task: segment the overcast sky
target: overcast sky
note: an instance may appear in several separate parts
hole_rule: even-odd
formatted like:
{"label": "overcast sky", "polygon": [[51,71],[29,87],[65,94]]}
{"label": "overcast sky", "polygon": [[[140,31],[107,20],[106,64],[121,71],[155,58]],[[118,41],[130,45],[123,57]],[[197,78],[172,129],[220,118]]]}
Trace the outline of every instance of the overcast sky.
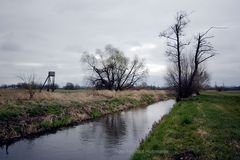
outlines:
{"label": "overcast sky", "polygon": [[240,0],[130,0],[0,0],[0,84],[8,84],[18,82],[17,75],[27,73],[34,73],[38,76],[38,81],[43,82],[46,77],[49,70],[56,70],[56,80],[58,84],[62,85],[68,82],[77,83],[81,85],[86,84],[84,79],[86,71],[84,67],[80,62],[81,55],[83,51],[88,51],[92,52],[99,48],[104,48],[105,44],[110,44],[124,51],[128,57],[132,57],[135,55],[145,59],[149,70],[148,84],[163,86],[165,83],[163,78],[166,71],[166,65],[169,63],[164,53],[165,47],[164,39],[158,39],[158,34],[174,22],[174,17],[178,11],[183,10],[192,13],[189,17],[191,22],[186,30],[190,36],[206,30],[212,26],[218,26],[227,27],[227,29],[221,30],[215,30],[210,33],[215,36],[212,42],[219,54],[208,61],[207,66],[211,76],[211,84],[215,83],[229,85],[240,85],[240,15]]}

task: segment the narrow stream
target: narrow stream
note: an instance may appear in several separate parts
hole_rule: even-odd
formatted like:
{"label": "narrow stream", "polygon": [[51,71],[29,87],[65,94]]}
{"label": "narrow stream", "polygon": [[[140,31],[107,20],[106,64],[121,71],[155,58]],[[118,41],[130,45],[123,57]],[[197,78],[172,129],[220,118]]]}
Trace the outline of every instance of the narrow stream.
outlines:
{"label": "narrow stream", "polygon": [[160,120],[162,116],[169,112],[175,102],[174,100],[169,100],[167,101],[159,102],[144,108],[138,108],[109,115],[91,122],[84,123],[77,126],[58,131],[54,134],[44,135],[34,139],[23,139],[7,147],[0,148],[0,160],[76,160],[91,160],[95,159],[100,160],[120,160],[129,159],[139,145],[140,141],[149,133],[154,122]]}

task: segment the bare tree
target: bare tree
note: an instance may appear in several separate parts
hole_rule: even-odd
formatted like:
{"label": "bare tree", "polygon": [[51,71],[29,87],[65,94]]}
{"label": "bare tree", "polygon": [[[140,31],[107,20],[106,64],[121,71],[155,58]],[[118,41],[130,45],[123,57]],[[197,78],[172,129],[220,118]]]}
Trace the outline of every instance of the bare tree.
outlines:
{"label": "bare tree", "polygon": [[178,12],[175,20],[176,22],[167,30],[161,33],[160,32],[160,37],[163,37],[167,39],[167,44],[168,50],[167,48],[166,54],[170,59],[173,64],[172,68],[169,68],[166,78],[165,78],[169,86],[171,86],[175,88],[177,94],[176,98],[178,102],[181,98],[188,97],[195,92],[199,93],[199,89],[203,86],[203,84],[207,82],[209,78],[209,76],[206,71],[206,68],[202,64],[207,60],[212,57],[216,54],[214,48],[210,42],[209,39],[213,38],[213,36],[208,36],[209,31],[216,27],[212,27],[205,32],[201,33],[194,37],[194,43],[197,43],[193,46],[194,50],[194,53],[186,54],[183,49],[190,44],[190,40],[189,42],[183,39],[185,35],[184,30],[187,25],[189,21],[185,12]]}
{"label": "bare tree", "polygon": [[182,53],[185,46],[189,44],[188,42],[183,42],[182,37],[184,37],[184,30],[187,25],[189,22],[189,20],[187,18],[187,14],[184,12],[178,12],[176,18],[175,17],[176,22],[165,31],[159,34],[160,37],[165,37],[167,40],[167,44],[168,48],[166,52],[166,54],[170,59],[173,62],[177,64],[178,76],[178,81],[177,79],[178,85],[177,90],[178,88],[177,95],[177,100],[181,100],[180,99],[182,96],[182,78],[181,80],[182,74],[181,65]]}
{"label": "bare tree", "polygon": [[192,82],[195,83],[191,86],[192,90],[192,94],[193,93],[195,92],[198,96],[200,94],[199,91],[204,88],[208,87],[209,82],[210,78],[210,77],[208,73],[204,67],[200,67],[202,68],[198,68],[198,71],[196,75],[195,76],[195,80]]}
{"label": "bare tree", "polygon": [[98,50],[97,50],[95,54],[90,54],[86,52],[82,55],[81,61],[87,64],[92,74],[88,79],[92,85],[99,89],[120,90],[133,87],[136,84],[141,81],[145,78],[147,74],[147,70],[144,64],[144,61],[139,59],[136,55],[132,61],[124,55],[124,53],[118,49],[110,45],[106,45],[105,49],[104,51]]}
{"label": "bare tree", "polygon": [[[207,30],[207,31],[203,33],[199,33],[197,37],[196,35],[195,38],[196,44],[194,48],[195,48],[195,52],[193,61],[194,67],[191,68],[193,68],[188,85],[189,88],[192,88],[192,86],[195,80],[198,80],[194,78],[197,77],[197,74],[201,74],[205,72],[201,71],[199,71],[199,66],[208,59],[216,55],[214,48],[208,39],[210,39],[214,37],[212,36],[207,36],[208,32],[215,27],[211,27],[211,28]],[[187,93],[187,96],[191,95],[193,91],[189,89]]]}
{"label": "bare tree", "polygon": [[[199,66],[191,86],[189,86],[189,83],[191,79],[194,68],[194,66],[191,62],[191,61],[184,58],[181,63],[182,69],[181,80],[182,78],[182,96],[181,98],[187,97],[193,94],[194,93],[199,94],[199,91],[203,88],[207,87],[209,82],[209,75],[206,70],[206,67],[203,65]],[[177,66],[176,64],[172,64],[172,65],[168,67],[167,74],[165,77],[165,81],[166,81],[168,86],[172,88],[177,92],[178,92],[179,83],[178,82],[178,75]]]}
{"label": "bare tree", "polygon": [[29,94],[29,99],[32,99],[33,98],[35,94],[37,89],[37,85],[35,81],[36,79],[36,78],[35,74],[22,74],[17,77],[22,81],[22,87],[26,89],[28,94]]}

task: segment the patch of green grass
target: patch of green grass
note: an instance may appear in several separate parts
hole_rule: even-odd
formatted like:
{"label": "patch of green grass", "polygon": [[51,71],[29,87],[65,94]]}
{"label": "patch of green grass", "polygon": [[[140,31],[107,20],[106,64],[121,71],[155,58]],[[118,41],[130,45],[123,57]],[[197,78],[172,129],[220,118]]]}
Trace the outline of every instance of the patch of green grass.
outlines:
{"label": "patch of green grass", "polygon": [[64,108],[60,103],[54,102],[30,102],[26,104],[25,105],[25,110],[26,114],[30,116],[30,117],[34,117],[46,115],[52,114],[53,115],[59,115],[63,112],[63,108]]}
{"label": "patch of green grass", "polygon": [[47,130],[51,128],[51,121],[47,120],[45,120],[40,123],[40,127],[45,129],[46,130]]}
{"label": "patch of green grass", "polygon": [[91,109],[93,110],[91,113],[91,117],[93,118],[97,118],[101,116],[101,113],[95,108]]}
{"label": "patch of green grass", "polygon": [[61,105],[60,103],[54,102],[39,102],[29,101],[23,104],[17,103],[11,104],[13,103],[11,103],[4,107],[0,108],[0,121],[8,121],[15,120],[22,117],[22,116],[35,117],[47,115],[53,114],[51,115],[59,115],[62,113],[63,113],[65,106]]}
{"label": "patch of green grass", "polygon": [[119,97],[117,98],[113,98],[105,101],[106,105],[112,107],[117,107],[117,106],[126,104],[128,102],[129,98],[125,97]]}
{"label": "patch of green grass", "polygon": [[156,126],[145,140],[140,145],[137,151],[133,156],[132,159],[136,160],[141,159],[171,159],[176,154],[191,150],[196,155],[198,159],[240,159],[240,98],[240,94],[210,92],[206,92],[201,95],[196,97],[193,97],[188,100],[177,103],[169,114]]}
{"label": "patch of green grass", "polygon": [[141,101],[134,99],[132,99],[128,102],[132,105],[134,106],[132,107],[137,107],[143,105],[141,104],[142,102]]}
{"label": "patch of green grass", "polygon": [[70,123],[70,118],[66,116],[67,117],[65,117],[58,119],[53,120],[52,126],[54,127],[52,128],[57,128],[63,126],[64,126]]}
{"label": "patch of green grass", "polygon": [[3,121],[12,120],[18,116],[18,113],[15,111],[10,110],[6,109],[5,110],[0,112],[0,121]]}
{"label": "patch of green grass", "polygon": [[51,105],[47,106],[47,112],[48,114],[59,115],[64,112],[63,111],[64,106],[60,105],[62,104],[56,103],[52,103],[54,104],[49,104]]}
{"label": "patch of green grass", "polygon": [[71,118],[67,116],[65,116],[65,117],[52,120],[53,121],[48,120],[44,120],[40,123],[40,127],[46,130],[55,129],[66,125],[70,123],[71,122]]}
{"label": "patch of green grass", "polygon": [[154,95],[150,94],[142,94],[141,97],[141,102],[144,104],[151,104],[155,102],[154,97]]}
{"label": "patch of green grass", "polygon": [[0,109],[0,122],[3,121],[3,122],[11,120],[14,120],[18,118],[21,114],[22,109],[16,105],[12,104],[8,104],[10,105],[4,107]]}
{"label": "patch of green grass", "polygon": [[47,109],[45,107],[33,106],[29,106],[31,107],[27,107],[26,112],[30,117],[32,117],[41,116],[45,114]]}
{"label": "patch of green grass", "polygon": [[193,118],[188,116],[183,116],[181,120],[181,124],[182,126],[191,124],[193,120]]}

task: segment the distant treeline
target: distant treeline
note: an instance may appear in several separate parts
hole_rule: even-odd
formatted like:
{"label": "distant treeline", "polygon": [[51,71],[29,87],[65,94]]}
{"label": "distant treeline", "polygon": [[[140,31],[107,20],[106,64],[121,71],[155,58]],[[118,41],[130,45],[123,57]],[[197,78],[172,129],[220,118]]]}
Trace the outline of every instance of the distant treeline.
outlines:
{"label": "distant treeline", "polygon": [[[63,86],[62,87],[57,84],[54,84],[54,88],[57,89],[73,90],[84,89],[99,89],[91,86],[80,86],[79,84],[75,84],[70,82],[68,82]],[[19,83],[15,84],[2,84],[0,87],[2,89],[26,89],[28,88],[28,84],[24,83]],[[166,89],[171,90],[171,88],[167,87],[162,87],[150,85],[148,85],[144,83],[144,84],[139,85],[131,88],[129,89],[142,89],[153,90]],[[35,83],[33,88],[38,89],[39,89],[43,86],[42,85],[41,83],[37,84]],[[47,84],[43,89],[47,89],[48,88]],[[51,87],[52,86],[48,87],[51,88]]]}
{"label": "distant treeline", "polygon": [[[6,85],[8,84],[2,84],[0,87],[0,88],[5,89],[27,89],[29,85],[28,83],[18,83],[16,84],[12,84]],[[35,89],[39,89],[43,86],[41,85],[43,84],[39,83],[40,84],[34,83],[32,87]],[[60,88],[58,84],[54,84],[54,88],[56,89]],[[45,84],[44,89],[47,89],[48,87],[48,85],[46,85]]]}
{"label": "distant treeline", "polygon": [[212,90],[223,91],[227,91],[240,90],[240,86],[217,86],[213,87],[210,87],[207,89]]}
{"label": "distant treeline", "polygon": [[[57,89],[73,90],[84,89],[97,89],[97,88],[89,86],[80,86],[79,84],[75,84],[70,82],[68,82],[62,87],[61,88],[58,84],[54,84],[54,88]],[[205,87],[205,90],[212,90],[223,91],[236,90],[240,90],[240,85],[238,86],[211,86]],[[139,89],[156,90],[161,90],[159,89],[166,90],[173,90],[173,88],[169,87],[163,87],[151,85],[143,84],[145,85],[140,84],[142,85],[135,86],[130,89]],[[28,87],[26,83],[18,83],[16,84],[8,84],[10,85],[4,84],[0,85],[0,88],[3,89],[27,89],[27,87]],[[41,83],[37,84],[33,84],[36,86],[33,88],[39,89],[43,86],[42,85]],[[47,84],[45,87],[44,85],[44,89],[46,89],[48,88]]]}
{"label": "distant treeline", "polygon": [[[60,85],[56,84],[54,84],[54,89],[62,89],[71,90],[84,89],[88,89],[93,87],[83,86],[81,86],[77,84],[74,84],[70,82],[69,82],[67,83],[63,86],[61,87]],[[0,85],[0,88],[3,89],[28,89],[28,84],[26,83],[19,83],[15,84],[4,84]],[[43,85],[44,84],[38,83],[39,84],[35,83],[34,82],[33,88],[36,89],[41,89]],[[44,89],[51,88],[52,86],[45,85],[43,88]]]}

